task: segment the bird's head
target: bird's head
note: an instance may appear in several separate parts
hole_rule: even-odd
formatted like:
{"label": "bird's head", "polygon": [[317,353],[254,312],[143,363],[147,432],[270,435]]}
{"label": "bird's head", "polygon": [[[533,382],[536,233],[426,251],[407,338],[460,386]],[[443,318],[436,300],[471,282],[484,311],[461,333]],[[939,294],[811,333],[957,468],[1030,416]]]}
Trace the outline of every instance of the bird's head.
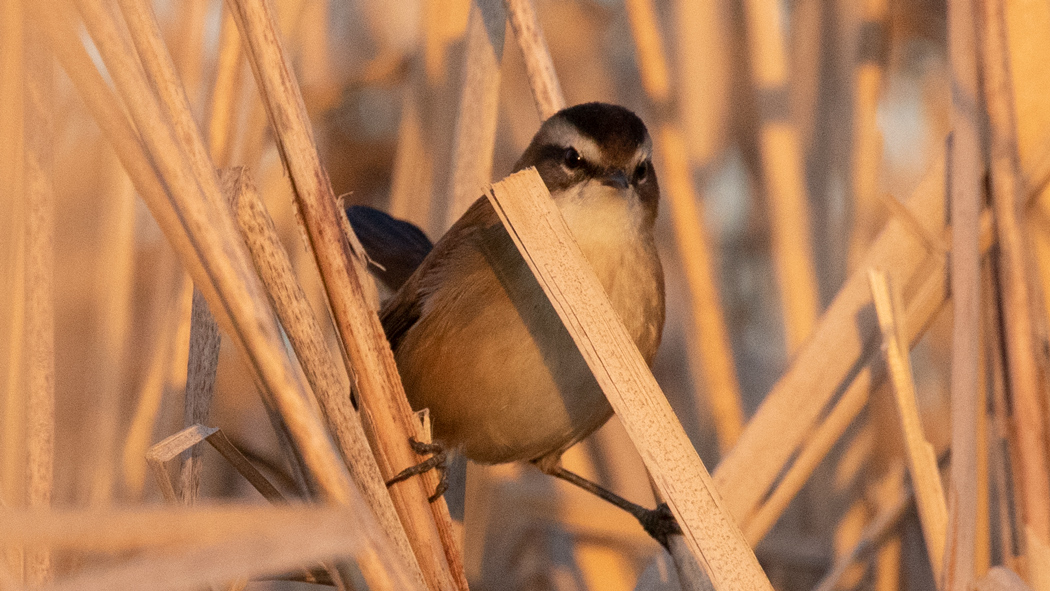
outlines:
{"label": "bird's head", "polygon": [[651,226],[656,216],[659,197],[659,190],[652,162],[652,143],[646,127],[639,117],[624,107],[604,103],[592,102],[563,109],[545,121],[515,166],[515,172],[534,165],[555,199],[578,198],[593,198],[599,195],[613,195],[628,200],[643,212],[646,224]]}

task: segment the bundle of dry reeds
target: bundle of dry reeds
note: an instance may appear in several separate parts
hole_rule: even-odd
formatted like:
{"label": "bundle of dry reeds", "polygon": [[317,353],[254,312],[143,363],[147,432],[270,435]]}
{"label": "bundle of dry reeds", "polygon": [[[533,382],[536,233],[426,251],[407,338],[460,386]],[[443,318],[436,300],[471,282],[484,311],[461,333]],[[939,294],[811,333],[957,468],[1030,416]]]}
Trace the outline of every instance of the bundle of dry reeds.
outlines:
{"label": "bundle of dry reeds", "polygon": [[[1050,72],[1050,6],[1007,0],[936,3],[647,0],[417,0],[413,1],[219,0],[0,0],[0,426],[0,589],[292,589],[313,586],[381,590],[942,589],[1050,591]],[[479,196],[487,195],[617,412],[611,423],[565,455],[566,466],[644,505],[666,501],[684,531],[663,550],[626,514],[525,466],[467,466],[445,501],[427,502],[439,481],[434,472],[386,486],[395,474],[421,460],[408,441],[429,438],[426,416],[410,409],[376,312],[382,297],[367,269],[367,257],[342,213],[345,203],[368,203],[421,226],[435,239]],[[651,371],[642,360],[533,170],[502,178],[541,122],[564,106],[594,100],[624,104],[644,117],[652,134],[664,200],[658,230],[668,284],[669,312],[663,347]]]}

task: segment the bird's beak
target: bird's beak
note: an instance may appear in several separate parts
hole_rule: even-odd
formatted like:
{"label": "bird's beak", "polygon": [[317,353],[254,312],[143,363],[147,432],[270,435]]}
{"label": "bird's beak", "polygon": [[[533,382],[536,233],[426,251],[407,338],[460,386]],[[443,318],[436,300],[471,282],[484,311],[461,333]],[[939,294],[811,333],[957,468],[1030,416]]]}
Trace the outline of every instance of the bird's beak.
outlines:
{"label": "bird's beak", "polygon": [[600,180],[603,185],[613,187],[622,190],[626,189],[629,185],[628,179],[626,173],[621,170],[617,170],[607,174],[607,175],[601,178]]}

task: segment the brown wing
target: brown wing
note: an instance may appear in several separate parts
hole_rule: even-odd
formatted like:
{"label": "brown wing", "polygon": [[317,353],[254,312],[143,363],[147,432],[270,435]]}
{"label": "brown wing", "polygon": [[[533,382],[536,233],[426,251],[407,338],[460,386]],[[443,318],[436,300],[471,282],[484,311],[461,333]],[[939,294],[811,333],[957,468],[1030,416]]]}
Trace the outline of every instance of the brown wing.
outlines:
{"label": "brown wing", "polygon": [[500,223],[487,198],[481,196],[472,205],[438,242],[411,276],[390,300],[380,310],[380,319],[392,349],[396,352],[404,337],[424,313],[424,303],[428,295],[441,288],[446,275],[447,265],[454,264],[458,258],[456,254],[459,249],[471,248],[479,230]]}

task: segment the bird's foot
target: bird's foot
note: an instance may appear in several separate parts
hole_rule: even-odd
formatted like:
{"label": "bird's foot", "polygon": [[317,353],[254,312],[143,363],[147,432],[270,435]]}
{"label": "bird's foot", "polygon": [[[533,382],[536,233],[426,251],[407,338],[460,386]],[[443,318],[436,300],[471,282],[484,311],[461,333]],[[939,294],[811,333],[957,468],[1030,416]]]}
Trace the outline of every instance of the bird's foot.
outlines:
{"label": "bird's foot", "polygon": [[683,533],[666,503],[661,503],[654,509],[649,509],[628,500],[599,485],[584,478],[556,464],[549,464],[544,467],[544,472],[575,485],[599,497],[628,512],[638,520],[646,532],[663,546],[669,550],[668,542],[669,536]]}
{"label": "bird's foot", "polygon": [[645,531],[663,546],[669,549],[668,542],[670,535],[680,535],[683,533],[678,523],[666,503],[661,503],[655,509],[649,510],[644,509],[634,514],[641,524]]}
{"label": "bird's foot", "polygon": [[441,497],[448,488],[447,473],[448,456],[444,446],[439,443],[427,443],[421,442],[412,437],[408,440],[414,452],[419,455],[433,454],[429,458],[415,465],[405,469],[385,483],[388,487],[396,483],[404,481],[413,476],[420,475],[434,469],[438,470],[439,481],[434,493],[427,500],[432,503]]}

